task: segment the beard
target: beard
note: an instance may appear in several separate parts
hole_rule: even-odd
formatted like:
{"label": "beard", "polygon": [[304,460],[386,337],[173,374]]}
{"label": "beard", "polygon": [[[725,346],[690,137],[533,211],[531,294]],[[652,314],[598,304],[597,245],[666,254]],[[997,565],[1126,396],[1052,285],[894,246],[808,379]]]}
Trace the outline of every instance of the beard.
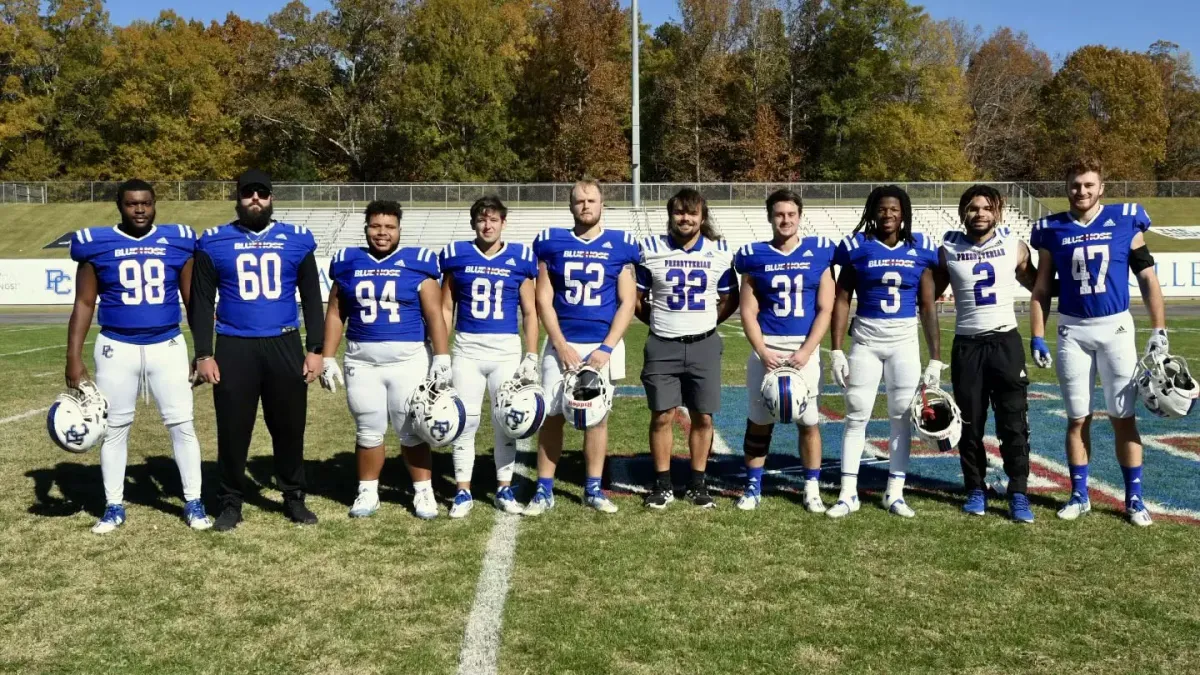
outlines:
{"label": "beard", "polygon": [[239,223],[246,228],[253,231],[260,231],[270,224],[273,214],[273,204],[267,204],[262,207],[260,211],[256,214],[250,211],[248,207],[243,206],[239,201],[235,206]]}
{"label": "beard", "polygon": [[[132,221],[122,211],[121,218],[120,228],[124,231],[132,233],[143,229],[143,228]],[[155,216],[152,214],[144,227],[147,230],[154,225]]]}

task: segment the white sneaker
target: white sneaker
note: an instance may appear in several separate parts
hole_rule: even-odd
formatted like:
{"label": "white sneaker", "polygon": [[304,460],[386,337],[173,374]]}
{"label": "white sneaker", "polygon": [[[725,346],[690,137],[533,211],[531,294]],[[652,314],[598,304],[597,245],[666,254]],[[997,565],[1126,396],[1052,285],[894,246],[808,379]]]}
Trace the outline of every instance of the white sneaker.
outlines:
{"label": "white sneaker", "polygon": [[739,499],[736,504],[737,508],[741,510],[748,511],[754,510],[759,506],[761,499],[761,495],[757,493],[745,492]]}
{"label": "white sneaker", "polygon": [[584,501],[585,505],[602,513],[611,514],[618,512],[619,508],[602,493],[591,496],[586,496]]}
{"label": "white sneaker", "polygon": [[1150,513],[1145,506],[1142,500],[1135,498],[1130,504],[1127,509],[1127,516],[1130,523],[1137,526],[1146,527],[1153,524]]}
{"label": "white sneaker", "polygon": [[849,497],[849,501],[843,498],[839,498],[837,502],[826,511],[826,515],[831,518],[836,519],[842,518],[860,509],[861,505],[857,495]]}
{"label": "white sneaker", "polygon": [[466,517],[471,511],[474,505],[474,501],[469,491],[459,489],[456,495],[453,503],[449,511],[449,517],[453,519],[460,519]]}
{"label": "white sneaker", "polygon": [[359,492],[349,511],[349,517],[354,518],[364,518],[373,515],[378,509],[380,504],[380,500],[377,492],[366,490]]}
{"label": "white sneaker", "polygon": [[825,513],[827,509],[822,500],[819,494],[806,494],[803,500],[803,504],[807,511],[811,513]]}
{"label": "white sneaker", "polygon": [[916,515],[914,510],[908,506],[902,497],[892,500],[890,496],[885,494],[883,504],[889,513],[895,515],[905,518],[912,518]]}
{"label": "white sneaker", "polygon": [[419,518],[427,520],[433,519],[438,516],[438,507],[433,490],[422,490],[415,493],[413,502],[414,514]]}
{"label": "white sneaker", "polygon": [[1058,519],[1072,521],[1087,513],[1091,510],[1090,500],[1084,499],[1080,496],[1073,493],[1066,505],[1057,512]]}

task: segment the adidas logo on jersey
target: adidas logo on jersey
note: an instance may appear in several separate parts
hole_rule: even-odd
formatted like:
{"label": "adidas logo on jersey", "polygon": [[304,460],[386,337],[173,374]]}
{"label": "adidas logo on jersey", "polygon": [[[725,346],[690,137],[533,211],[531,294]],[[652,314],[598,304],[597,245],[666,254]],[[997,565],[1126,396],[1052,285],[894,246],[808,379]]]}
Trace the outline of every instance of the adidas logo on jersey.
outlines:
{"label": "adidas logo on jersey", "polygon": [[613,247],[611,243],[612,242],[605,242],[602,246],[602,248],[607,249],[612,249]]}
{"label": "adidas logo on jersey", "polygon": [[403,260],[398,260],[394,265],[394,266],[399,267],[406,267],[405,261]]}
{"label": "adidas logo on jersey", "polygon": [[914,257],[918,255],[915,249],[910,249],[907,254],[909,256],[914,256]]}
{"label": "adidas logo on jersey", "polygon": [[812,257],[813,255],[812,251],[810,250],[805,250],[802,257]]}
{"label": "adidas logo on jersey", "polygon": [[514,259],[510,258],[506,260],[505,265],[508,266],[516,266]]}
{"label": "adidas logo on jersey", "polygon": [[1115,222],[1111,219],[1108,219],[1102,226],[1106,228],[1115,226]]}
{"label": "adidas logo on jersey", "polygon": [[165,237],[161,237],[156,240],[156,243],[163,244],[168,244],[169,242],[167,238]]}
{"label": "adidas logo on jersey", "polygon": [[275,238],[279,240],[286,240],[287,238],[285,234],[277,234]]}

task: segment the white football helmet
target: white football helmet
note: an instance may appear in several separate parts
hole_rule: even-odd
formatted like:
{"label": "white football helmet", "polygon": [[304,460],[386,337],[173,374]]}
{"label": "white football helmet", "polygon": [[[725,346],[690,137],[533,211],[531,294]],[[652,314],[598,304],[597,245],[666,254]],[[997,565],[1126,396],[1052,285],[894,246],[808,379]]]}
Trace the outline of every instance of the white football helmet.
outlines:
{"label": "white football helmet", "polygon": [[518,377],[503,383],[496,394],[492,411],[493,424],[498,426],[509,439],[522,439],[529,438],[539,430],[546,416],[546,406],[544,392],[538,384],[528,383]]}
{"label": "white football helmet", "polygon": [[807,385],[800,371],[790,366],[785,365],[768,372],[764,377],[761,389],[761,393],[774,421],[787,424],[799,422],[807,407],[809,394]]}
{"label": "white football helmet", "polygon": [[1139,394],[1146,408],[1155,415],[1168,418],[1178,418],[1187,416],[1194,406],[1200,393],[1200,384],[1191,376],[1185,358],[1166,354],[1149,354],[1142,359],[1141,364],[1143,369],[1137,380]]}
{"label": "white football helmet", "polygon": [[936,446],[942,451],[949,451],[957,445],[961,437],[963,421],[961,411],[950,394],[939,387],[933,386],[926,387],[921,386],[910,403],[910,414],[913,427],[920,438]]}
{"label": "white football helmet", "polygon": [[464,405],[454,389],[447,384],[437,385],[433,379],[427,379],[413,391],[409,401],[409,415],[413,423],[414,431],[432,447],[442,447],[453,443],[462,432],[466,421],[466,411]]}
{"label": "white football helmet", "polygon": [[49,409],[47,417],[47,429],[52,440],[62,449],[74,453],[83,453],[98,443],[103,437],[107,428],[108,402],[91,381],[81,381],[78,388],[59,395]]}
{"label": "white football helmet", "polygon": [[563,381],[562,412],[576,429],[584,430],[595,426],[605,419],[612,406],[613,388],[603,373],[585,363],[577,369],[566,373]]}

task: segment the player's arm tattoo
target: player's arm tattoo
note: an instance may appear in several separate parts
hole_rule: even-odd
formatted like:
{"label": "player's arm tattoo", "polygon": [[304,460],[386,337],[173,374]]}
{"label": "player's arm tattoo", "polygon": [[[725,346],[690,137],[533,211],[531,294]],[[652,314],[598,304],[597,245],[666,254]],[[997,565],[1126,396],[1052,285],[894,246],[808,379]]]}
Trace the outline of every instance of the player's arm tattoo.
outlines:
{"label": "player's arm tattoo", "polygon": [[852,265],[847,264],[842,267],[837,279],[831,322],[832,327],[831,346],[833,351],[841,350],[849,323],[850,304],[856,283],[856,274]]}
{"label": "player's arm tattoo", "polygon": [[937,305],[937,296],[934,291],[935,282],[932,269],[926,269],[922,274],[919,286],[919,304],[920,318],[928,349],[930,359],[941,361],[940,346],[940,332]]}

